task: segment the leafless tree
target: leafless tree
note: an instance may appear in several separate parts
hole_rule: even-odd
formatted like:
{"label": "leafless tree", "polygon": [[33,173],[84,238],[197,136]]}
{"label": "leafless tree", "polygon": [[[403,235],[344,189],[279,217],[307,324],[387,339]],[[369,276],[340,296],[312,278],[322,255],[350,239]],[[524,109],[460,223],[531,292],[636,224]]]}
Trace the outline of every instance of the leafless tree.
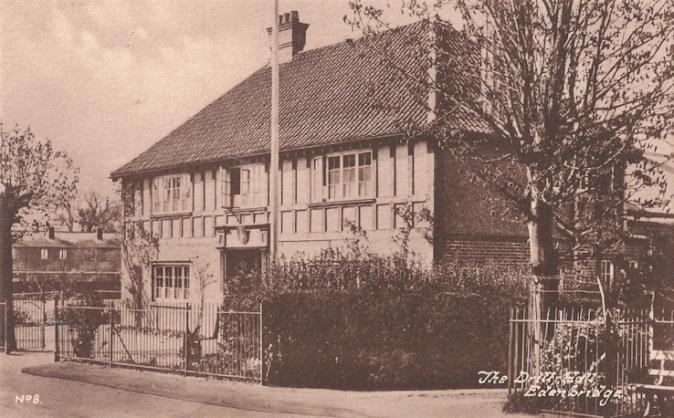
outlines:
{"label": "leafless tree", "polygon": [[151,297],[146,291],[147,286],[146,277],[153,261],[157,258],[158,252],[158,238],[149,231],[146,231],[140,224],[129,222],[125,224],[121,255],[122,261],[122,265],[129,279],[127,288],[132,299],[132,303],[135,309],[141,310],[146,308]]}
{"label": "leafless tree", "polygon": [[74,201],[70,200],[63,203],[63,206],[59,209],[55,220],[67,228],[69,232],[73,232],[75,223],[77,221],[76,214],[76,210],[74,206]]}
{"label": "leafless tree", "polygon": [[197,324],[201,325],[203,318],[203,312],[205,308],[205,301],[206,289],[212,284],[216,282],[213,273],[209,271],[211,265],[197,256],[192,261],[192,269],[194,272],[194,277],[196,280],[195,286],[197,293],[198,307],[197,318]]}
{"label": "leafless tree", "polygon": [[80,224],[85,232],[93,232],[98,227],[102,228],[106,231],[116,231],[121,220],[122,214],[122,210],[121,205],[107,197],[103,197],[95,192],[88,192],[83,199],[83,206],[78,211],[78,220]]}
{"label": "leafless tree", "polygon": [[55,150],[50,141],[36,138],[30,129],[21,130],[18,126],[8,132],[0,124],[0,299],[7,303],[8,312],[7,335],[6,343],[9,350],[14,350],[16,346],[13,317],[13,271],[12,248],[13,242],[12,229],[27,230],[25,223],[39,219],[44,219],[64,202],[73,199],[78,182],[78,170],[73,167],[72,161],[65,153]]}
{"label": "leafless tree", "polygon": [[[375,7],[364,0],[350,1],[352,13],[344,20],[363,31],[365,40],[359,43],[396,71],[396,77],[414,81],[409,91],[433,116],[429,124],[407,128],[409,133],[430,135],[478,180],[499,193],[517,218],[521,218],[528,227],[532,273],[532,307],[539,313],[553,298],[558,286],[558,257],[554,238],[557,230],[578,248],[589,245],[591,251],[601,251],[621,239],[623,206],[641,186],[655,186],[663,193],[666,187],[663,174],[643,160],[643,150],[652,150],[673,127],[672,112],[674,5],[670,0],[643,1],[635,0],[529,0],[507,1],[481,0],[402,0],[387,10]],[[379,32],[391,29],[407,36],[423,71],[411,71],[395,52],[396,45],[383,43]],[[412,27],[391,28],[386,16],[395,9],[421,22]],[[452,11],[459,13],[464,28],[456,31],[446,18]],[[456,122],[471,119],[473,124],[467,128]],[[623,182],[623,174],[628,166],[635,167]]]}

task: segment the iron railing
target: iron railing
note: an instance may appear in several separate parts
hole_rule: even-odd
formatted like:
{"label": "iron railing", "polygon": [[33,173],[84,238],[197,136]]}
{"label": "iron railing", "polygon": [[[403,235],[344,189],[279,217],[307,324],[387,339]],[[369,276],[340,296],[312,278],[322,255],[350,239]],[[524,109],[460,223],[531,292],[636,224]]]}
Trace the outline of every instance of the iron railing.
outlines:
{"label": "iron railing", "polygon": [[17,349],[29,351],[40,350],[53,349],[53,323],[54,301],[41,300],[37,299],[18,299],[13,301],[13,310],[15,322],[15,334],[17,345]]}
{"label": "iron railing", "polygon": [[6,352],[7,348],[6,340],[8,336],[9,324],[9,320],[13,318],[14,330],[14,334],[16,345],[15,349],[25,351],[46,350],[53,349],[53,322],[54,302],[36,298],[34,299],[15,299],[12,303],[12,308],[10,309],[6,302],[0,303],[0,349]]}
{"label": "iron railing", "polygon": [[654,353],[654,338],[661,350],[674,351],[674,312],[653,313],[646,310],[612,310],[608,320],[601,309],[580,309],[552,308],[541,318],[534,318],[526,308],[515,308],[511,310],[509,325],[508,377],[509,397],[512,403],[521,404],[530,409],[602,416],[627,416],[640,413],[646,405],[643,396],[636,391],[635,384],[648,382],[647,370]]}
{"label": "iron railing", "polygon": [[224,311],[218,304],[180,304],[152,305],[140,310],[126,303],[109,303],[105,306],[85,306],[79,305],[59,306],[56,315],[56,361],[65,360],[92,362],[143,369],[149,369],[195,375],[204,375],[261,382],[263,378],[262,335],[262,310],[251,312]]}
{"label": "iron railing", "polygon": [[7,344],[6,340],[7,336],[7,320],[6,322],[7,314],[7,304],[4,302],[0,302],[0,349],[3,353],[7,351]]}

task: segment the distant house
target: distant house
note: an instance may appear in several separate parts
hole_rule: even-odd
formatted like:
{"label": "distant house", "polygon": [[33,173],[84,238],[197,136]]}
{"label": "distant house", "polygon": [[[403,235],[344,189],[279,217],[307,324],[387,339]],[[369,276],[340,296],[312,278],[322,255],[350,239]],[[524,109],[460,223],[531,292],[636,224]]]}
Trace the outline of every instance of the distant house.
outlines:
{"label": "distant house", "polygon": [[[371,250],[386,254],[396,249],[393,239],[405,223],[398,210],[407,206],[414,214],[427,210],[433,215],[433,225],[421,221],[414,225],[409,248],[426,264],[446,260],[467,264],[486,263],[526,265],[530,257],[525,224],[501,216],[496,192],[475,185],[460,165],[437,147],[432,137],[406,137],[405,126],[427,124],[434,117],[427,105],[435,103],[429,91],[429,103],[420,103],[409,92],[414,89],[413,81],[402,77],[358,39],[303,52],[308,25],[301,22],[296,12],[284,15],[280,27],[280,167],[270,167],[270,67],[265,65],[142,153],[112,173],[113,180],[120,181],[132,204],[127,206],[127,220],[159,237],[159,256],[147,272],[146,291],[153,301],[184,300],[193,297],[194,259],[206,260],[214,277],[221,283],[240,270],[266,267],[269,248],[269,169],[278,169],[281,184],[279,252],[285,257],[310,256],[325,248],[344,245],[351,223],[366,231]],[[378,35],[406,72],[413,74],[423,70],[404,32],[418,30],[418,24]],[[456,128],[480,135],[485,130],[470,116],[456,118]],[[593,268],[613,275],[613,267],[596,259]],[[207,290],[208,298],[219,300],[220,283]],[[432,243],[424,238],[429,229],[434,237]]]}
{"label": "distant house", "polygon": [[636,194],[635,201],[648,202],[652,205],[655,201],[661,203],[655,207],[641,204],[632,204],[627,207],[626,216],[627,223],[636,236],[640,237],[642,242],[647,243],[645,254],[649,258],[654,258],[658,274],[661,281],[660,285],[665,288],[660,291],[656,290],[655,300],[656,304],[664,302],[672,306],[672,291],[674,287],[674,165],[671,154],[645,152],[645,157],[658,167],[666,182],[665,196],[661,196],[657,187],[643,190]]}
{"label": "distant house", "polygon": [[118,298],[120,294],[121,247],[117,234],[103,233],[101,229],[93,233],[55,231],[52,227],[48,231],[28,233],[18,242],[13,245],[14,292],[56,291],[63,290],[68,293],[84,290],[98,290],[104,298]]}

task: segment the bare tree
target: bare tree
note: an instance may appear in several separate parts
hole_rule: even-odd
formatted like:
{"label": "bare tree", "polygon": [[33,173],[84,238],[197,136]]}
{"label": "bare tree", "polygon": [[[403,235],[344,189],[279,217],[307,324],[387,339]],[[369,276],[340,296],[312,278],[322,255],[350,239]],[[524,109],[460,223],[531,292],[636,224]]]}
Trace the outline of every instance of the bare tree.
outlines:
{"label": "bare tree", "polygon": [[[440,0],[431,2],[400,0],[400,11],[420,21],[415,28],[392,29],[408,36],[423,71],[411,72],[378,33],[391,28],[386,19],[387,11],[370,5],[364,0],[350,1],[352,14],[344,19],[365,34],[364,47],[376,52],[382,61],[397,71],[397,77],[415,81],[409,92],[433,114],[432,122],[408,131],[431,135],[462,165],[507,201],[514,215],[526,222],[529,235],[533,309],[538,312],[551,302],[558,287],[558,255],[554,243],[557,230],[579,247],[589,245],[592,251],[600,251],[617,242],[622,229],[622,207],[638,188],[655,184],[663,191],[664,175],[642,161],[642,150],[651,149],[673,126],[672,110],[674,5],[670,0],[644,2],[637,0],[523,0],[507,2],[488,0]],[[445,17],[453,10],[462,16],[463,30],[456,31]],[[622,174],[630,163],[636,166],[625,185]],[[471,119],[471,128],[456,122]]]}
{"label": "bare tree", "polygon": [[83,206],[78,211],[78,219],[80,224],[85,232],[92,232],[99,227],[107,231],[116,231],[122,216],[122,210],[121,205],[114,201],[111,201],[109,197],[103,197],[95,192],[88,192],[83,199]]}
{"label": "bare tree", "polygon": [[76,210],[73,204],[74,203],[73,199],[63,203],[56,216],[56,221],[57,221],[68,229],[69,232],[73,232],[76,220]]}
{"label": "bare tree", "polygon": [[197,256],[192,261],[193,268],[195,272],[197,294],[199,303],[203,306],[205,302],[206,288],[216,281],[213,274],[210,270],[210,264]]}
{"label": "bare tree", "polygon": [[18,126],[8,132],[0,124],[0,299],[7,303],[8,314],[7,333],[7,350],[14,350],[16,346],[13,317],[13,273],[12,247],[13,243],[12,228],[26,230],[25,226],[16,228],[18,224],[29,222],[29,218],[46,220],[48,214],[73,197],[78,183],[78,171],[73,166],[72,160],[63,152],[55,150],[50,141],[37,139],[29,129],[21,130]]}
{"label": "bare tree", "polygon": [[158,252],[158,238],[149,231],[146,231],[139,223],[128,222],[125,225],[121,256],[122,260],[122,266],[128,276],[129,280],[127,287],[132,299],[132,303],[135,309],[141,310],[146,308],[152,296],[147,294],[146,272],[150,269],[152,262],[157,258]]}
{"label": "bare tree", "polygon": [[[205,301],[206,290],[215,280],[214,275],[209,270],[209,263],[196,256],[192,261],[192,267],[193,277],[196,283],[190,285],[191,288],[196,288],[198,302],[196,312],[196,324],[192,330],[186,329],[187,336],[185,349],[190,351],[189,359],[193,362],[198,362],[202,355],[201,336],[201,329],[208,326],[204,322],[204,316],[206,308]],[[216,310],[216,322],[218,313]]]}
{"label": "bare tree", "polygon": [[215,278],[212,272],[210,272],[210,264],[201,259],[197,255],[192,261],[192,265],[196,281],[195,285],[197,293],[198,306],[197,319],[197,327],[201,326],[203,319],[203,315],[205,307],[205,297],[207,288],[213,283],[215,283]]}

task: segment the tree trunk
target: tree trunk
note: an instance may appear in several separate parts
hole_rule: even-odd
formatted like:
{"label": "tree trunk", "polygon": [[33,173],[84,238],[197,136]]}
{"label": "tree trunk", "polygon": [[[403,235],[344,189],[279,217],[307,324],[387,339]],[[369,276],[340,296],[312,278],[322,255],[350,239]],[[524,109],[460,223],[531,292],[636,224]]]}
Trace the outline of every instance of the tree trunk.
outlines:
{"label": "tree trunk", "polygon": [[[531,327],[529,332],[530,346],[531,374],[535,376],[540,375],[541,346],[547,336],[544,335],[542,319],[548,319],[547,316],[557,300],[558,281],[559,283],[557,257],[553,240],[554,220],[552,208],[540,200],[532,199],[531,207],[532,217],[528,224],[530,251],[530,260],[532,271],[532,280],[529,284],[529,317],[531,321]],[[545,327],[549,332],[552,327]]]}
{"label": "tree trunk", "polygon": [[10,201],[4,194],[0,194],[0,301],[6,302],[6,327],[7,333],[5,337],[6,351],[8,352],[16,350],[15,328],[13,306],[13,271],[12,248],[12,239],[11,230],[15,215]]}

